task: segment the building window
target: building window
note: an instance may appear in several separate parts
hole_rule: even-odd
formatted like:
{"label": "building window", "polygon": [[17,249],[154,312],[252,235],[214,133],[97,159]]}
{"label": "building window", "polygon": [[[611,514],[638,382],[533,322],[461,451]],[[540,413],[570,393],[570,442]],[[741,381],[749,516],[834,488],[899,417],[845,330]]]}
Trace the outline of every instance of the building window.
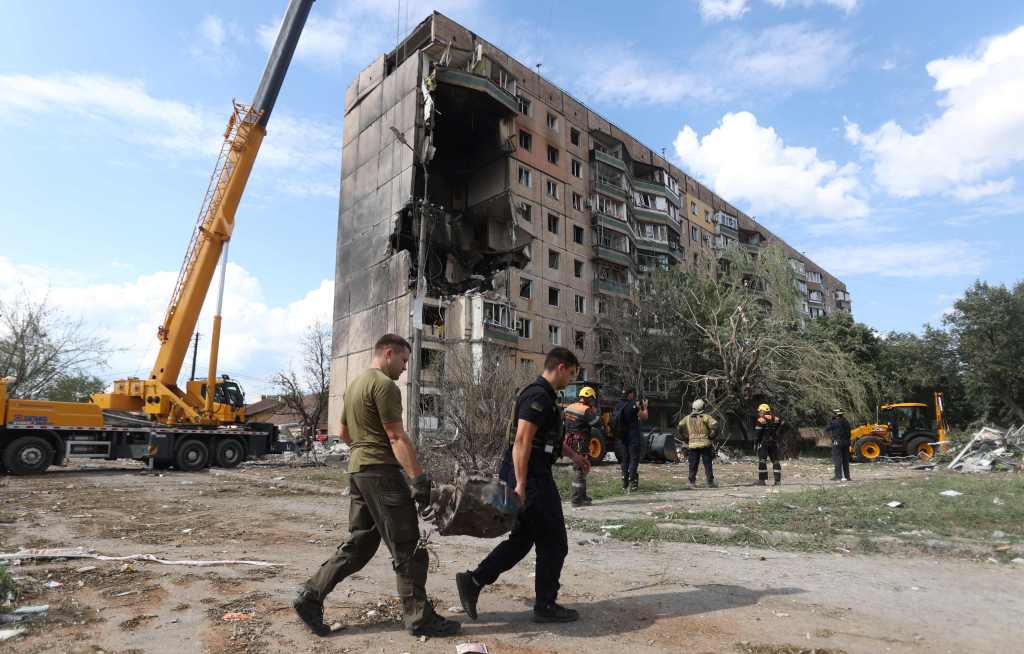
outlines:
{"label": "building window", "polygon": [[691,214],[694,216],[698,216],[698,209],[696,204],[695,201],[691,201],[690,205],[691,209]]}
{"label": "building window", "polygon": [[517,333],[520,338],[528,339],[532,338],[532,320],[525,318],[517,318],[516,323],[516,329]]}
{"label": "building window", "polygon": [[691,232],[690,236],[692,241],[697,242],[699,239],[699,229],[695,226],[691,226]]}
{"label": "building window", "polygon": [[519,294],[521,298],[528,299],[532,297],[532,289],[533,281],[529,279],[525,278],[521,278],[520,283],[520,290]]}
{"label": "building window", "polygon": [[575,331],[574,338],[574,345],[577,350],[585,350],[586,338],[586,332],[580,331]]}
{"label": "building window", "polygon": [[711,217],[711,213],[709,209],[705,209],[704,211],[704,215],[705,221],[709,223],[709,224],[712,223]]}
{"label": "building window", "polygon": [[583,227],[577,225],[573,225],[573,241],[578,244],[583,244],[585,235]]}
{"label": "building window", "polygon": [[528,222],[532,222],[532,205],[526,202],[522,202],[519,207],[521,216],[524,220]]}
{"label": "building window", "polygon": [[557,200],[560,196],[558,184],[551,180],[546,180],[546,194],[550,197]]}
{"label": "building window", "polygon": [[606,301],[602,299],[598,299],[597,304],[597,314],[603,314],[607,313],[607,306]]}
{"label": "building window", "polygon": [[512,316],[512,312],[509,306],[491,302],[484,302],[483,307],[483,323],[503,327],[507,329],[512,329],[514,325]]}
{"label": "building window", "polygon": [[571,174],[577,178],[581,178],[582,174],[582,163],[575,159],[571,159]]}
{"label": "building window", "polygon": [[549,213],[547,220],[547,227],[550,232],[554,234],[559,234],[559,217],[553,214]]}
{"label": "building window", "polygon": [[574,192],[572,194],[572,205],[575,210],[582,211],[583,209],[583,204],[582,195]]}
{"label": "building window", "polygon": [[558,252],[554,250],[549,250],[549,267],[554,270],[559,270],[559,264],[560,256]]}
{"label": "building window", "polygon": [[581,139],[581,135],[580,131],[574,128],[570,128],[570,140],[571,144],[575,146],[579,146]]}
{"label": "building window", "polygon": [[574,262],[574,276],[577,278],[582,278],[583,276],[584,262],[580,260],[576,259]]}
{"label": "building window", "polygon": [[553,324],[549,324],[549,341],[552,345],[559,346],[561,345],[561,331],[559,326]]}
{"label": "building window", "polygon": [[534,370],[536,363],[530,359],[522,358],[519,362],[520,367],[527,370]]}
{"label": "building window", "polygon": [[550,163],[554,164],[558,164],[559,160],[559,150],[549,145],[547,147],[547,158]]}
{"label": "building window", "polygon": [[518,180],[521,185],[529,187],[532,187],[532,178],[530,170],[522,166],[520,166],[518,170]]}
{"label": "building window", "polygon": [[520,94],[518,97],[519,110],[523,115],[530,116],[531,114],[532,104],[530,100]]}
{"label": "building window", "polygon": [[532,136],[529,132],[521,131],[519,133],[519,147],[529,152],[532,148]]}
{"label": "building window", "polygon": [[547,127],[557,132],[558,130],[558,118],[553,114],[549,112],[547,115]]}
{"label": "building window", "polygon": [[559,306],[560,294],[560,290],[555,287],[549,287],[548,300],[549,305],[557,307]]}
{"label": "building window", "polygon": [[575,297],[575,311],[582,314],[587,312],[585,306],[586,304],[585,297],[577,294]]}

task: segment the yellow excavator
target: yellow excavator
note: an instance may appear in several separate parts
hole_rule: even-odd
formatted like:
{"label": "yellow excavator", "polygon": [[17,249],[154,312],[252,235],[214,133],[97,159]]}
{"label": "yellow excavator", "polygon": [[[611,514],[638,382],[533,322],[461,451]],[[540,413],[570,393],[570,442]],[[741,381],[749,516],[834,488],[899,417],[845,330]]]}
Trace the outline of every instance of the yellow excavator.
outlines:
{"label": "yellow excavator", "polygon": [[933,397],[933,407],[923,403],[912,403],[904,402],[881,405],[875,422],[859,426],[851,430],[851,454],[853,459],[860,462],[871,462],[882,456],[914,456],[923,460],[930,460],[946,440],[947,430],[944,419],[942,392],[934,392]]}
{"label": "yellow excavator", "polygon": [[[251,106],[234,102],[223,142],[165,317],[158,329],[159,353],[148,377],[116,380],[111,392],[93,395],[89,404],[7,399],[8,380],[0,380],[0,468],[16,474],[39,472],[73,457],[102,458],[136,458],[191,471],[213,464],[233,468],[247,456],[262,454],[274,448],[278,431],[271,425],[245,424],[244,394],[239,384],[226,375],[216,376],[228,245],[235,225],[235,214],[266,131],[266,127],[314,0],[291,0]],[[207,378],[187,381],[184,391],[176,385],[201,310],[219,264],[219,283]]]}

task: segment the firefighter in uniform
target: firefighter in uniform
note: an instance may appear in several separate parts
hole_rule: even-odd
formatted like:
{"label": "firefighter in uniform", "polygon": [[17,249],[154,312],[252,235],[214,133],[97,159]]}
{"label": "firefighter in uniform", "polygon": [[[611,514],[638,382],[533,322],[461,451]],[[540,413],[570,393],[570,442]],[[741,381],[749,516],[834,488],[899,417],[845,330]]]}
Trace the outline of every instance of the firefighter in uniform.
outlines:
{"label": "firefighter in uniform", "polygon": [[692,404],[692,412],[680,420],[678,427],[680,433],[687,437],[688,441],[689,489],[696,489],[696,478],[700,462],[703,461],[707,480],[707,486],[713,488],[718,486],[713,474],[712,461],[714,454],[712,443],[712,437],[717,426],[717,421],[712,417],[704,412],[705,402],[701,399],[697,399]]}
{"label": "firefighter in uniform", "polygon": [[501,574],[512,568],[536,546],[535,598],[533,621],[543,623],[578,621],[579,613],[556,603],[563,563],[568,551],[568,542],[560,495],[552,474],[552,466],[559,456],[566,456],[588,473],[590,467],[588,459],[564,445],[563,415],[558,405],[556,393],[576,377],[579,359],[567,348],[555,347],[547,354],[542,375],[519,394],[514,410],[514,434],[504,456],[500,476],[514,491],[523,506],[510,533],[474,570],[456,574],[456,583],[462,607],[471,619],[477,619],[477,601],[482,588],[495,582]]}
{"label": "firefighter in uniform", "polygon": [[[585,386],[580,389],[577,401],[564,409],[565,437],[565,444],[576,452],[587,458],[591,429],[601,423],[596,407],[597,395],[594,389],[589,386]],[[580,466],[574,464],[575,476],[571,486],[571,502],[573,506],[578,507],[590,505],[594,501],[587,494],[587,472]]]}
{"label": "firefighter in uniform", "polygon": [[768,477],[767,466],[767,458],[771,459],[773,468],[774,484],[780,486],[782,477],[780,458],[780,443],[778,442],[779,432],[782,422],[772,411],[768,404],[762,403],[758,408],[758,416],[755,420],[754,426],[756,447],[758,456],[758,476],[757,485],[766,485]]}

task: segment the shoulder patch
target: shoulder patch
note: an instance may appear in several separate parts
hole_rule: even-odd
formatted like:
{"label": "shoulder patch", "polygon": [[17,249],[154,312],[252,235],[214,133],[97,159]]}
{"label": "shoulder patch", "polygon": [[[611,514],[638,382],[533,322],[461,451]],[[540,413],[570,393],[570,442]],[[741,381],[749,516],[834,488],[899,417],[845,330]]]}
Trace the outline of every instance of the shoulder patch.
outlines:
{"label": "shoulder patch", "polygon": [[529,407],[533,410],[538,412],[542,411],[544,407],[541,403],[537,401],[534,401],[529,404]]}

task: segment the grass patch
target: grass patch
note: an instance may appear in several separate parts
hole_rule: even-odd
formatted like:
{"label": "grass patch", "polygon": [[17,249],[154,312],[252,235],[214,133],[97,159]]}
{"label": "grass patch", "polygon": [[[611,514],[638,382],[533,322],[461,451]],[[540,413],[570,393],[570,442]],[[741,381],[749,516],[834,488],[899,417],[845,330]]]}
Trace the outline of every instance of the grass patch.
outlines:
{"label": "grass patch", "polygon": [[6,564],[0,563],[0,606],[6,606],[13,603],[18,598],[18,589],[16,583],[10,574]]}
{"label": "grass patch", "polygon": [[[587,491],[589,496],[597,500],[623,495],[620,468],[616,465],[605,465],[598,468],[594,468],[588,476]],[[651,476],[646,477],[641,474],[640,483],[638,493],[651,493],[684,490],[687,485],[686,479],[662,479]],[[571,484],[575,472],[572,466],[559,465],[554,468],[554,477],[562,497],[567,500],[570,496]]]}
{"label": "grass patch", "polygon": [[336,482],[341,488],[348,484],[348,474],[345,466],[321,466],[320,467],[308,468],[287,476],[287,478],[293,481],[318,482]]}

